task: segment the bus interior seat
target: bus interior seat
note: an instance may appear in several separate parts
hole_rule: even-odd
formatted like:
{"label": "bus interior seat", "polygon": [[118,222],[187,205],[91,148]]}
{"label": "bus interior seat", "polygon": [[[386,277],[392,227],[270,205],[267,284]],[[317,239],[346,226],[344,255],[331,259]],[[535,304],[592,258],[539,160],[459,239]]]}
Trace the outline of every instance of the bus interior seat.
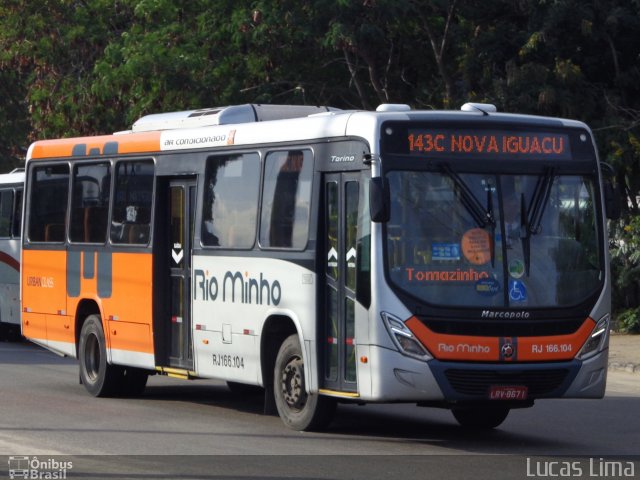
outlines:
{"label": "bus interior seat", "polygon": [[47,242],[60,242],[64,241],[65,233],[65,223],[52,223],[45,226],[45,230],[44,241]]}
{"label": "bus interior seat", "polygon": [[126,224],[123,237],[127,243],[132,244],[144,244],[148,243],[149,239],[149,234],[150,228],[148,224]]}
{"label": "bus interior seat", "polygon": [[108,212],[108,208],[106,207],[91,206],[84,209],[84,241],[92,243],[104,243],[106,236],[106,224]]}

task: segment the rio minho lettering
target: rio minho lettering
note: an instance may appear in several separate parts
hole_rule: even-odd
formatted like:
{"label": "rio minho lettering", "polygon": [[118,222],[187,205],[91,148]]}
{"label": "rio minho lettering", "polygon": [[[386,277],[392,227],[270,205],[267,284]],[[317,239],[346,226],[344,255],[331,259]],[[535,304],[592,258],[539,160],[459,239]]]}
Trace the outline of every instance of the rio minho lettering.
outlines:
{"label": "rio minho lettering", "polygon": [[278,306],[282,297],[282,288],[278,280],[268,280],[262,272],[257,277],[251,276],[249,272],[231,271],[225,272],[221,280],[205,271],[197,268],[194,272],[194,300],[215,301],[219,300],[223,302]]}

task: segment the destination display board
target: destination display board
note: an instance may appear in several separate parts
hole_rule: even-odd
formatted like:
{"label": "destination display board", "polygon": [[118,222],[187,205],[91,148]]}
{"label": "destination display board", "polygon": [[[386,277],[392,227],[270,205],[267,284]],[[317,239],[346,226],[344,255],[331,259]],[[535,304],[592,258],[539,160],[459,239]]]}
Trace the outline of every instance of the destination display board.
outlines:
{"label": "destination display board", "polygon": [[540,132],[503,131],[438,129],[416,129],[407,129],[406,143],[404,147],[409,154],[432,157],[468,157],[492,159],[525,159],[566,160],[571,158],[571,145],[567,134]]}

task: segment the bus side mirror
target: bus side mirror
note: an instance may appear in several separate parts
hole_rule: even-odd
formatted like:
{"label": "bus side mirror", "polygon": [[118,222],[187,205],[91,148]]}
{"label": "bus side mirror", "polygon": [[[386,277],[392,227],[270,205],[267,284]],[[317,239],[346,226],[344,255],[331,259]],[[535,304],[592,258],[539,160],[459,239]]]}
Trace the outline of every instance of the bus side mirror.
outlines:
{"label": "bus side mirror", "polygon": [[605,211],[607,219],[615,220],[619,219],[621,214],[621,207],[622,195],[619,186],[619,182],[615,182],[615,171],[611,165],[604,163],[603,162],[601,170],[603,181],[603,190],[605,206]]}
{"label": "bus side mirror", "polygon": [[389,207],[390,203],[388,179],[380,177],[375,177],[370,180],[369,197],[369,205],[371,220],[374,222],[379,223],[388,222],[390,214]]}

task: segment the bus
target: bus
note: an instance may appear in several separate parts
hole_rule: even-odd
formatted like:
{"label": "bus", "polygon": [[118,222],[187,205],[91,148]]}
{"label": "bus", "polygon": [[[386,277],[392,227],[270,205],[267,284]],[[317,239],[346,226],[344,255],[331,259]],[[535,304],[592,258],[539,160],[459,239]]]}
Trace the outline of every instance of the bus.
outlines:
{"label": "bus", "polygon": [[606,384],[611,287],[607,246],[606,214],[614,211],[611,180],[602,171],[591,130],[579,121],[498,112],[491,104],[465,104],[460,111],[418,111],[401,104],[383,104],[375,111],[349,111],[326,107],[249,104],[143,116],[127,130],[110,135],[37,141],[27,150],[25,222],[22,250],[22,334],[31,341],[79,361],[80,381],[93,396],[133,395],[143,393],[149,374],[224,380],[233,386],[264,389],[265,412],[277,413],[288,427],[299,430],[321,429],[330,423],[338,403],[408,402],[418,406],[449,408],[462,427],[493,428],[503,423],[511,409],[531,407],[536,400],[551,398],[602,398]]}
{"label": "bus", "polygon": [[0,174],[0,337],[12,340],[19,338],[20,328],[20,304],[19,300],[20,284],[20,262],[22,207],[24,176],[24,169],[16,169],[9,173]]}

